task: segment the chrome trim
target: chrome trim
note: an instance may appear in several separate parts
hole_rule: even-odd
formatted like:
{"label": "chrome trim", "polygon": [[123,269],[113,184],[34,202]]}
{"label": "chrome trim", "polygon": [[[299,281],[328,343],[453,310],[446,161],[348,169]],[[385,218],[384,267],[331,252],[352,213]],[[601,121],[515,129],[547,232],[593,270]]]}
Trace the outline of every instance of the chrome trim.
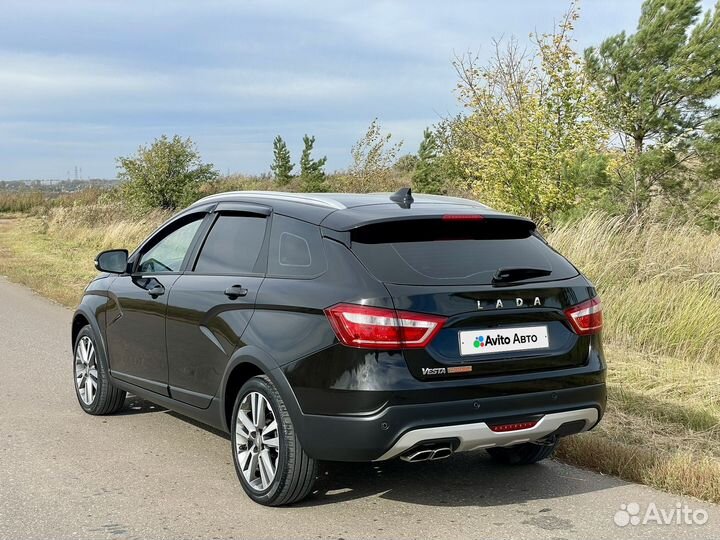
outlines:
{"label": "chrome trim", "polygon": [[540,419],[536,425],[528,429],[506,432],[493,432],[485,422],[415,429],[405,433],[400,438],[391,448],[375,461],[384,461],[398,456],[419,443],[441,439],[456,438],[461,442],[455,451],[459,452],[498,446],[507,446],[539,440],[549,435],[565,423],[581,420],[585,420],[584,432],[594,426],[598,419],[598,411],[594,407],[576,410],[547,414]]}
{"label": "chrome trim", "polygon": [[329,197],[318,195],[289,193],[285,192],[261,191],[230,191],[211,195],[197,201],[193,206],[202,203],[211,202],[218,199],[223,199],[229,196],[244,196],[249,198],[281,200],[302,203],[330,208],[338,210],[346,209],[347,207],[341,203]]}

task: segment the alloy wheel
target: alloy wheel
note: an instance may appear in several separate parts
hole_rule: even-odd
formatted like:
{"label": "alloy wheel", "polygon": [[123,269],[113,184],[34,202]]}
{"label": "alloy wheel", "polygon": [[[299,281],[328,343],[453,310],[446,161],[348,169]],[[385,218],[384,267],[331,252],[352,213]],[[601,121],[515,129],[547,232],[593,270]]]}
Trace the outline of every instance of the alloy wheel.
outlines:
{"label": "alloy wheel", "polygon": [[97,357],[93,341],[88,336],[83,336],[78,342],[75,353],[75,380],[78,393],[82,401],[86,405],[91,405],[93,402],[97,393],[98,383]]}
{"label": "alloy wheel", "polygon": [[279,458],[279,436],[277,418],[271,405],[265,396],[258,392],[250,392],[243,399],[238,410],[235,431],[235,446],[239,465],[246,482],[253,490],[264,491],[271,485],[276,475]]}

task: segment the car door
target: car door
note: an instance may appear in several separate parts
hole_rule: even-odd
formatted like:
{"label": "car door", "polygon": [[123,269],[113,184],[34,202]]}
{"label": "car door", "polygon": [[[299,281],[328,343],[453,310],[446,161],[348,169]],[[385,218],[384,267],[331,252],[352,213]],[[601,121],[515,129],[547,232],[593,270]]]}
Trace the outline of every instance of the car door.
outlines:
{"label": "car door", "polygon": [[168,367],[165,335],[167,300],[172,286],[180,276],[194,242],[199,236],[202,223],[207,214],[203,211],[183,216],[168,224],[146,241],[130,260],[132,272],[119,276],[110,286],[108,291],[110,299],[107,315],[107,343],[112,375],[118,379],[164,395],[168,395]]}
{"label": "car door", "polygon": [[173,285],[169,295],[166,327],[170,392],[174,399],[202,408],[208,407],[216,393],[231,355],[241,344],[242,335],[254,311],[256,295],[264,278],[267,259],[269,208],[258,205],[234,203],[220,203],[213,213],[212,224],[203,242],[198,242],[196,259]]}

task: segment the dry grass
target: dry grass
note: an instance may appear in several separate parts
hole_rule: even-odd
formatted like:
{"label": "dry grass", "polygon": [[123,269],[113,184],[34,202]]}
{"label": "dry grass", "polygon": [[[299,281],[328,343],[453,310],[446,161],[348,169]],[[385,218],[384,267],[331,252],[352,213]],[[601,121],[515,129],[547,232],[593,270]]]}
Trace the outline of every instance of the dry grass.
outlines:
{"label": "dry grass", "polygon": [[688,225],[663,225],[657,224],[631,225],[620,219],[595,214],[577,223],[562,226],[548,235],[548,240],[595,282],[601,294],[607,323],[604,335],[608,341],[653,354],[677,356],[686,361],[720,362],[720,234],[705,233]]}
{"label": "dry grass", "polygon": [[41,206],[46,203],[46,199],[43,193],[39,191],[30,191],[26,192],[4,192],[0,193],[0,213],[13,213],[28,212],[37,206]]}
{"label": "dry grass", "polygon": [[[657,224],[634,225],[598,214],[554,229],[548,236],[550,243],[569,258],[595,282],[603,299],[606,321],[604,335],[608,360],[609,405],[604,421],[594,432],[565,440],[558,454],[565,461],[670,491],[720,503],[720,273],[720,234],[709,234],[685,225],[672,226]],[[0,272],[68,306],[75,305],[85,284],[95,273],[91,262],[98,251],[114,247],[133,248],[169,215],[160,211],[130,219],[124,207],[96,203],[74,204],[50,207],[45,216],[0,221]],[[262,187],[248,185],[249,180],[238,180],[237,188]],[[228,189],[227,183],[212,189]]]}
{"label": "dry grass", "polygon": [[139,216],[131,214],[123,206],[115,204],[92,204],[92,205],[52,208],[44,221],[47,235],[64,240],[78,246],[91,248],[97,251],[114,248],[125,248],[131,251],[151,232],[172,215],[168,212],[158,210]]}
{"label": "dry grass", "polygon": [[40,218],[22,217],[13,219],[0,219],[0,275],[5,275],[14,281],[21,283],[54,300],[69,307],[77,305],[83,289],[96,273],[93,267],[94,250],[77,246],[58,238],[51,237],[43,232],[45,226]]}
{"label": "dry grass", "polygon": [[89,204],[89,205],[57,206],[49,209],[47,215],[40,217],[17,216],[0,219],[0,275],[5,275],[68,307],[76,306],[87,283],[97,274],[93,261],[98,252],[106,249],[121,248],[133,249],[154,229],[170,216],[164,212],[153,212],[141,217],[129,217],[126,210],[116,205]]}
{"label": "dry grass", "polygon": [[603,432],[603,427],[597,431],[564,439],[557,453],[558,458],[570,464],[617,476],[626,480],[645,484],[670,492],[694,497],[715,503],[720,502],[720,462],[715,458],[698,453],[684,451],[672,452],[645,447],[637,444],[626,444],[614,439]]}
{"label": "dry grass", "polygon": [[593,215],[579,222],[561,226],[547,236],[551,244],[568,257],[596,283],[603,302],[606,321],[604,332],[608,362],[609,407],[602,423],[594,432],[565,440],[558,455],[565,461],[667,490],[720,503],[720,294],[720,234],[706,233],[687,225],[631,224],[601,215]]}

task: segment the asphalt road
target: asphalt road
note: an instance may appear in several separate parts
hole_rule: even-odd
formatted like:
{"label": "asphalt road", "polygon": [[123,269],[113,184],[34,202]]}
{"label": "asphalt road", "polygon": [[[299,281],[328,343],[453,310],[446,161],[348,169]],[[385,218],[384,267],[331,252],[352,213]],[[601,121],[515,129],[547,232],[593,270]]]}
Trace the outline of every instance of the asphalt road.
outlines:
{"label": "asphalt road", "polygon": [[[296,507],[271,509],[256,505],[246,498],[234,474],[228,438],[149,403],[130,396],[122,413],[108,417],[90,417],[80,410],[73,390],[69,336],[71,312],[0,278],[0,538],[367,538],[660,538],[720,538],[720,512],[717,506],[667,494],[554,462],[522,468],[496,466],[481,452],[460,455],[436,463],[327,464],[316,495]],[[709,513],[705,525],[616,525],[613,519],[621,504],[638,503],[642,514],[651,502],[667,512],[680,502]]]}

